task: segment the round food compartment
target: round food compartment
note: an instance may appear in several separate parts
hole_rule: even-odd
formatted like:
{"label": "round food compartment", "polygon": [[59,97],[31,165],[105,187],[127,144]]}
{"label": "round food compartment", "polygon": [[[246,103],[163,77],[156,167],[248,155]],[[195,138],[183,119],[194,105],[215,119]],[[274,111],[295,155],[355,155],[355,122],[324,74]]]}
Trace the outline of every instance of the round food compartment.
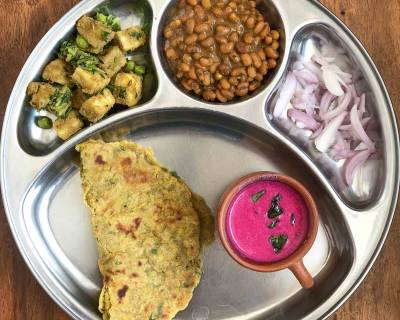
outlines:
{"label": "round food compartment", "polygon": [[285,31],[281,15],[271,0],[252,1],[236,0],[229,2],[218,0],[214,1],[204,0],[174,0],[168,5],[162,16],[158,30],[158,51],[162,65],[169,78],[179,90],[196,100],[212,104],[232,104],[246,100],[256,95],[265,89],[275,76],[280,67],[285,50]]}

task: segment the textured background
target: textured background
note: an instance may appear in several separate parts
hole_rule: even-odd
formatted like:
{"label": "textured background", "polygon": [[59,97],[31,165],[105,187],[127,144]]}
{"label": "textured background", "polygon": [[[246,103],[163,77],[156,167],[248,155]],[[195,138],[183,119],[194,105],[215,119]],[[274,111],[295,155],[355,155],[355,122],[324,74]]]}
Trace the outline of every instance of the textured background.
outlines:
{"label": "textured background", "polygon": [[[400,0],[322,0],[323,3],[348,25],[365,46],[377,65],[389,90],[398,117],[400,113]],[[31,51],[46,32],[65,12],[78,2],[77,0],[0,0],[0,51],[1,55],[0,66],[0,121],[2,122],[9,94],[21,68]],[[13,241],[2,207],[0,205],[0,319],[5,320],[25,320],[68,319],[67,315],[52,301],[38,284],[25,265]],[[384,248],[372,270],[353,296],[332,318],[348,320],[400,320],[400,218],[397,214]]]}

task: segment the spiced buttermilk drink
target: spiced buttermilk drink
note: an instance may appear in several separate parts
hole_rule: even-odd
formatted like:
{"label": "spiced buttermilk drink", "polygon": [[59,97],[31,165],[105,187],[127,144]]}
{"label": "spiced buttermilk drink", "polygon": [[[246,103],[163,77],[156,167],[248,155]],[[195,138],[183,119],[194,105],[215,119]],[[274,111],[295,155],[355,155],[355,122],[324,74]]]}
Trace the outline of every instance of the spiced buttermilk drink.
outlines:
{"label": "spiced buttermilk drink", "polygon": [[309,216],[307,207],[301,195],[291,187],[282,182],[266,179],[253,182],[242,188],[231,201],[226,217],[226,227],[229,240],[238,253],[243,257],[259,263],[272,263],[285,259],[295,252],[298,247],[302,245],[307,236],[309,227]]}

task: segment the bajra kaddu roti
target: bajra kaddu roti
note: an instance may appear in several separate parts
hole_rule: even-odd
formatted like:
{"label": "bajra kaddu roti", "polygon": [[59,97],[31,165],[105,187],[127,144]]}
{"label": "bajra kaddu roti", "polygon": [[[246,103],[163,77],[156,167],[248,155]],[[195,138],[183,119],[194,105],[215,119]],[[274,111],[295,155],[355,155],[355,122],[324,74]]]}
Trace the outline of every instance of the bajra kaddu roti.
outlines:
{"label": "bajra kaddu roti", "polygon": [[202,270],[202,246],[211,242],[214,234],[213,219],[207,206],[202,198],[194,194],[181,179],[161,166],[154,157],[152,150],[127,141],[108,143],[96,140],[91,140],[77,146],[81,159],[81,177],[85,200],[91,212],[91,221],[99,252],[99,268],[103,278],[103,287],[100,295],[99,309],[105,319],[117,320],[172,319],[177,312],[186,308],[200,279]]}

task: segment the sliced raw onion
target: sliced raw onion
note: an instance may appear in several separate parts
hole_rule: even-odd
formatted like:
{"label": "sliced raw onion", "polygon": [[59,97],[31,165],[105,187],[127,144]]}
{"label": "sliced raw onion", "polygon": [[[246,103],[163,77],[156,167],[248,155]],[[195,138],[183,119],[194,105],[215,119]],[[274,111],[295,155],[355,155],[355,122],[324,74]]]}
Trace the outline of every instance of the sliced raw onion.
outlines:
{"label": "sliced raw onion", "polygon": [[364,164],[368,159],[371,153],[370,150],[365,150],[357,152],[353,157],[352,157],[346,161],[344,170],[345,181],[348,186],[351,186],[353,182],[354,177],[356,170]]}
{"label": "sliced raw onion", "polygon": [[355,151],[343,149],[332,149],[329,154],[334,160],[338,161],[343,159],[347,159],[355,155]]}
{"label": "sliced raw onion", "polygon": [[311,71],[312,72],[317,75],[321,75],[321,71],[320,67],[316,64],[313,62],[312,61],[304,63],[304,67]]}
{"label": "sliced raw onion", "polygon": [[306,111],[307,115],[313,118],[314,119],[316,119],[316,115],[315,117],[314,110],[315,106],[304,103],[305,102],[296,103],[293,101],[292,100],[292,105],[295,109],[300,110]]}
{"label": "sliced raw onion", "polygon": [[359,115],[361,118],[366,111],[365,99],[366,97],[365,98],[365,93],[363,93],[360,98],[359,107]]}
{"label": "sliced raw onion", "polygon": [[322,76],[326,87],[333,95],[338,96],[342,96],[344,93],[344,91],[341,84],[341,80],[340,77],[327,66],[322,66]]}
{"label": "sliced raw onion", "polygon": [[321,124],[320,127],[309,137],[312,139],[316,139],[322,132],[324,128],[323,124],[322,126]]}
{"label": "sliced raw onion", "polygon": [[285,109],[289,103],[294,94],[296,89],[297,83],[295,76],[294,76],[290,71],[287,76],[284,84],[280,93],[280,95],[276,104],[273,114],[274,117],[281,118],[282,115]]}
{"label": "sliced raw onion", "polygon": [[319,78],[313,73],[307,69],[303,69],[301,70],[294,70],[293,73],[298,81],[301,79],[308,83],[318,84],[319,82]]}
{"label": "sliced raw onion", "polygon": [[365,131],[359,118],[358,112],[357,109],[357,105],[354,105],[351,111],[350,116],[351,123],[356,134],[357,134],[361,141],[362,141],[368,146],[371,151],[375,151],[375,146],[374,144],[368,136]]}
{"label": "sliced raw onion", "polygon": [[327,125],[319,137],[316,138],[315,143],[316,148],[321,152],[327,152],[330,147],[335,143],[336,137],[337,132],[343,121],[347,113],[348,112],[343,112],[343,113],[335,118],[330,122]]}
{"label": "sliced raw onion", "polygon": [[[366,117],[361,120],[361,123],[364,129],[366,127],[371,119],[371,117]],[[354,127],[350,124],[346,124],[348,125],[342,125],[340,128],[341,131],[351,130]]]}
{"label": "sliced raw onion", "polygon": [[341,131],[343,138],[351,141],[355,143],[359,143],[360,141],[359,137],[358,136],[354,131],[354,129],[350,129],[352,130],[342,131]]}
{"label": "sliced raw onion", "polygon": [[298,61],[295,61],[292,67],[293,70],[300,70],[304,69],[304,65],[301,61],[297,60]]}
{"label": "sliced raw onion", "polygon": [[328,121],[336,117],[345,111],[348,107],[350,103],[351,99],[351,92],[348,91],[343,97],[344,97],[337,107],[335,109],[328,112],[323,115],[321,115],[321,118],[326,121]]}
{"label": "sliced raw onion", "polygon": [[345,83],[351,83],[352,77],[352,75],[348,73],[342,71],[337,65],[331,64],[330,63],[329,68],[330,70],[339,76],[340,79]]}
{"label": "sliced raw onion", "polygon": [[320,125],[316,120],[303,112],[295,109],[289,109],[288,112],[288,116],[294,120],[296,122],[301,122],[304,126],[306,128],[310,129],[314,131],[318,129]]}
{"label": "sliced raw onion", "polygon": [[333,95],[328,91],[326,91],[322,97],[320,105],[320,111],[319,115],[322,117],[327,111],[329,107],[333,100],[334,100],[335,96]]}
{"label": "sliced raw onion", "polygon": [[317,63],[322,66],[327,66],[327,65],[335,60],[333,57],[327,57],[323,56],[320,52],[317,51],[312,57],[311,59]]}
{"label": "sliced raw onion", "polygon": [[352,94],[353,99],[354,101],[357,97],[358,99],[358,97],[354,84],[352,84],[348,85],[348,87],[349,90]]}
{"label": "sliced raw onion", "polygon": [[[297,127],[313,131],[308,140],[313,142],[318,151],[329,154],[330,158],[338,161],[345,159],[346,168],[344,174],[347,185],[351,185],[354,175],[354,171],[370,156],[375,156],[375,143],[367,133],[374,134],[373,124],[374,119],[368,115],[366,108],[366,93],[358,94],[355,85],[356,73],[352,70],[350,60],[346,57],[344,52],[335,51],[333,45],[324,40],[326,48],[321,48],[321,52],[317,52],[312,56],[311,61],[295,61],[285,80],[273,113],[276,118],[287,118],[295,123]],[[340,185],[344,187],[344,182]]]}

